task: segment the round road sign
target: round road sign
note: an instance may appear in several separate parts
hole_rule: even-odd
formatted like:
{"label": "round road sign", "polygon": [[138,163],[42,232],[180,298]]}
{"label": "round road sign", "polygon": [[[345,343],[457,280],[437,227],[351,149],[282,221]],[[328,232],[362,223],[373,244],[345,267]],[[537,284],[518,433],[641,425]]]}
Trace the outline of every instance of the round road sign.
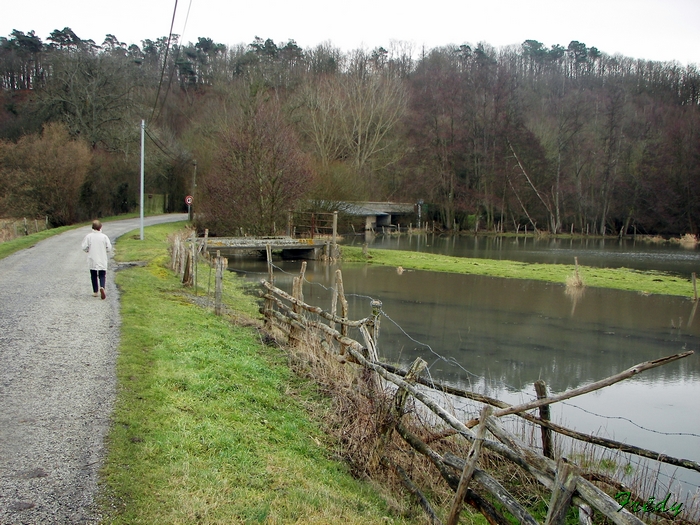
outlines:
{"label": "round road sign", "polygon": [[185,201],[187,205],[191,205],[193,201],[193,197],[191,195],[187,195],[189,196],[186,196]]}

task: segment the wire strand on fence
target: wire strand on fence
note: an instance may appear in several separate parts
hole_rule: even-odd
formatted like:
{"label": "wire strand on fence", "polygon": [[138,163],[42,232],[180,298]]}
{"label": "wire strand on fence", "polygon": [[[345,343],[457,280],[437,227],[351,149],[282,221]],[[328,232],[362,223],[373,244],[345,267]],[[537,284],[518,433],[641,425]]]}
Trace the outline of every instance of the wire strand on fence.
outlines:
{"label": "wire strand on fence", "polygon": [[[522,395],[534,400],[535,396],[500,379],[487,379],[483,376],[474,373],[466,368],[453,357],[446,357],[435,351],[430,344],[417,340],[412,336],[396,321],[385,312],[382,307],[381,315],[390,321],[404,336],[417,345],[426,348],[435,358],[427,368],[427,373],[431,373],[432,367],[439,362],[443,362],[460,369],[467,374],[470,386],[472,383],[470,378],[491,382],[491,388],[499,387],[518,392]],[[641,430],[661,435],[676,436],[686,436],[700,438],[699,434],[680,432],[675,433],[660,431],[645,427],[628,418],[620,416],[608,416],[585,409],[571,402],[562,402],[563,404],[576,408],[601,419],[608,419],[625,420]],[[304,282],[311,286],[320,287],[326,291],[331,292],[336,288],[332,286],[326,286],[318,282],[313,282],[304,277]],[[267,272],[252,272],[233,268],[233,272],[256,275],[267,275]],[[346,293],[346,297],[356,297],[371,300],[377,300],[373,297],[361,294]],[[291,273],[276,265],[272,264],[274,269],[286,275],[296,277],[297,273]]]}
{"label": "wire strand on fence", "polygon": [[671,436],[686,436],[700,438],[700,435],[694,433],[680,432],[668,432],[660,431],[644,427],[636,423],[630,419],[622,416],[609,416],[596,413],[583,408],[571,403],[562,401],[562,404],[576,408],[591,415],[606,419],[621,420],[627,421],[639,429],[657,434]]}
{"label": "wire strand on fence", "polygon": [[[455,359],[445,357],[434,350],[431,345],[422,342],[414,338],[397,322],[381,308],[378,313],[387,319],[406,337],[414,343],[429,350],[436,358],[432,366],[436,363],[442,361],[463,370],[468,376],[480,379],[484,378],[468,370]],[[607,419],[625,420],[642,430],[662,435],[700,437],[696,434],[680,432],[665,432],[647,428],[634,422],[629,418],[618,416],[607,416],[590,411],[569,402],[563,402],[566,406],[571,406],[594,416]],[[678,481],[675,475],[675,471],[669,475],[659,467],[656,473],[669,486]],[[626,459],[640,469],[649,467],[650,463],[640,458],[633,457],[629,454],[625,454]],[[327,287],[322,284],[304,279],[311,286],[321,286],[324,290],[332,292],[336,287]],[[239,272],[249,275],[267,275],[266,273],[232,269],[232,271]],[[698,486],[684,481],[684,486],[696,490],[700,489]],[[359,294],[346,294],[349,296],[353,296],[375,300],[370,296]],[[272,266],[286,275],[295,276],[297,275],[285,271],[277,266]],[[493,382],[508,387],[507,383],[501,380]],[[433,380],[430,368],[427,372],[431,382]],[[226,300],[233,300],[230,296],[226,294]],[[464,405],[461,409],[462,411],[471,405]],[[447,394],[443,392],[445,399],[447,399]],[[510,389],[520,390],[511,386]],[[524,391],[521,395],[527,395]]]}

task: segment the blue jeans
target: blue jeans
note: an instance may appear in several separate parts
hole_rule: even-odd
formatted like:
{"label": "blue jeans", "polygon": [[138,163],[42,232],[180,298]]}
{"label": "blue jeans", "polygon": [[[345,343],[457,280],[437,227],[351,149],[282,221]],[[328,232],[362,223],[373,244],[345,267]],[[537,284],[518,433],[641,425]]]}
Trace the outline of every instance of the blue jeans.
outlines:
{"label": "blue jeans", "polygon": [[[96,293],[98,292],[100,287],[103,288],[105,287],[106,274],[106,270],[90,270],[93,292]],[[98,283],[98,278],[99,280],[99,286]]]}

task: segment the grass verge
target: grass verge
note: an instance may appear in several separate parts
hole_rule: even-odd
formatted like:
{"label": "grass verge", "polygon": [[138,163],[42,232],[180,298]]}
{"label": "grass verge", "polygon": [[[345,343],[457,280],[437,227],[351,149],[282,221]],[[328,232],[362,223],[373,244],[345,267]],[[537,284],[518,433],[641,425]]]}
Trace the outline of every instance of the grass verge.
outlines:
{"label": "grass verge", "polygon": [[[406,269],[422,270],[509,278],[528,279],[565,284],[575,271],[575,265],[526,263],[515,261],[467,258],[396,250],[369,250],[365,256],[361,247],[342,246],[342,258],[344,262],[359,262],[399,267]],[[694,293],[690,279],[685,279],[662,272],[640,271],[624,268],[598,268],[578,265],[578,271],[585,286],[607,288],[637,292],[643,294],[657,294],[681,296],[692,298]]]}
{"label": "grass verge", "polygon": [[[0,260],[20,250],[30,248],[39,242],[45,239],[62,233],[71,229],[75,229],[84,226],[90,225],[91,221],[48,229],[0,243]],[[100,219],[102,223],[112,221],[138,217],[139,215],[133,212],[128,214]]]}
{"label": "grass verge", "polygon": [[68,230],[76,228],[83,225],[73,225],[71,226],[66,226],[45,230],[25,236],[20,237],[0,243],[0,260],[18,251],[32,247],[42,240],[64,232]]}
{"label": "grass verge", "polygon": [[[345,464],[332,458],[330,441],[319,423],[310,418],[306,407],[324,404],[311,382],[299,380],[290,370],[282,350],[264,345],[255,327],[236,325],[196,305],[167,268],[167,235],[182,227],[182,223],[147,227],[144,242],[127,235],[118,240],[120,261],[147,261],[147,265],[119,271],[116,278],[121,294],[122,334],[117,367],[118,393],[108,445],[108,456],[101,474],[104,497],[102,504],[105,524],[261,523],[412,523],[398,514],[396,506],[381,496],[376,487],[352,478]],[[231,308],[249,312],[256,309],[250,296],[226,294],[235,300]]]}

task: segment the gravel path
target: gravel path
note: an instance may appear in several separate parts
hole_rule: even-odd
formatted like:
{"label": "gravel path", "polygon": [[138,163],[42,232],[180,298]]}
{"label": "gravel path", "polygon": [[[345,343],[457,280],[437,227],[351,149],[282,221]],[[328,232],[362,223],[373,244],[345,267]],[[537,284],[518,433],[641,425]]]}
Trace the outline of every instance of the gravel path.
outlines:
{"label": "gravel path", "polygon": [[[113,269],[107,272],[107,300],[93,297],[85,254],[79,245],[91,228],[83,227],[42,241],[32,248],[14,254],[0,261],[0,525],[97,523],[100,519],[93,507],[97,486],[97,476],[104,454],[103,442],[107,432],[116,389],[115,368],[116,352],[119,339],[119,298],[114,283]],[[139,219],[104,223],[103,230],[114,243],[120,235],[139,228]],[[186,214],[145,218],[145,225],[186,219]]]}

